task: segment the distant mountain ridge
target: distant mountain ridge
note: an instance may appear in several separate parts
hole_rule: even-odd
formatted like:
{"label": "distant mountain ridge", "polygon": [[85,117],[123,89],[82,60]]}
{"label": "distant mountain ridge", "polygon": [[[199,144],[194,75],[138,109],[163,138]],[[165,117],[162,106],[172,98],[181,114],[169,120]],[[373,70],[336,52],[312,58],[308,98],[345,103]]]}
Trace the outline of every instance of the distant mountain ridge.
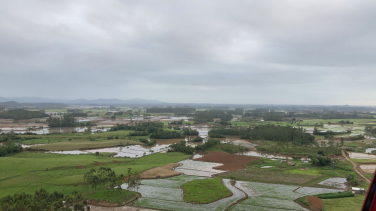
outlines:
{"label": "distant mountain ridge", "polygon": [[157,100],[155,100],[141,99],[137,98],[126,100],[122,100],[114,98],[112,99],[94,99],[96,100],[80,99],[71,100],[55,99],[44,98],[34,97],[22,97],[8,98],[0,97],[0,102],[17,101],[15,102],[22,103],[62,103],[72,105],[91,105],[95,104],[100,105],[154,105],[163,104],[165,103]]}

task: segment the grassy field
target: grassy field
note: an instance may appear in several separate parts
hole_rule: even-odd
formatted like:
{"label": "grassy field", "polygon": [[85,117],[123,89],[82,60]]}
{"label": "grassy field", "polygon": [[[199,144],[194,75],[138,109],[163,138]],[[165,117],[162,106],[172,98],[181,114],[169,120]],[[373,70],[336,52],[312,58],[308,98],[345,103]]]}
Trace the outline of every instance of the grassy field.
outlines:
{"label": "grassy field", "polygon": [[360,195],[356,195],[358,196],[345,198],[329,199],[324,199],[322,200],[326,211],[349,211],[360,210],[362,206],[364,200],[364,196]]}
{"label": "grassy field", "polygon": [[[247,164],[246,165],[246,169],[237,171],[223,173],[218,175],[217,177],[222,178],[228,178],[235,177],[237,180],[259,182],[274,183],[297,185],[320,187],[324,187],[317,184],[321,181],[327,179],[331,177],[345,177],[349,175],[355,174],[352,165],[349,161],[339,161],[339,163],[333,166],[319,167],[312,167],[310,163],[304,163],[301,161],[295,161],[297,166],[288,166],[286,162],[281,163],[279,159],[275,160],[265,158],[253,161]],[[264,166],[272,166],[269,168],[261,168]]]}
{"label": "grassy field", "polygon": [[110,147],[123,146],[139,144],[142,145],[142,143],[138,141],[133,140],[113,139],[111,140],[92,141],[88,140],[74,140],[66,142],[59,142],[50,144],[34,146],[30,148],[35,149],[44,150],[57,151],[75,150],[86,149],[101,148]]}
{"label": "grassy field", "polygon": [[142,145],[143,144],[137,140],[143,138],[147,138],[147,136],[129,136],[130,131],[109,131],[111,132],[96,133],[92,134],[88,133],[79,133],[57,134],[35,135],[21,135],[22,139],[22,143],[27,145],[34,144],[44,144],[42,145],[30,147],[33,149],[48,150],[58,151],[63,150],[71,150],[86,149],[99,148],[121,146],[131,145],[138,144]]}
{"label": "grassy field", "polygon": [[[26,192],[31,193],[40,188],[44,188],[48,191],[58,191],[69,194],[75,191],[81,191],[83,187],[79,185],[83,180],[83,174],[93,168],[98,169],[94,161],[105,163],[104,167],[113,169],[117,175],[123,174],[126,175],[128,167],[133,169],[131,170],[141,172],[156,167],[165,165],[171,163],[177,162],[188,157],[188,155],[177,153],[170,153],[164,154],[158,153],[136,159],[126,158],[116,158],[91,155],[69,155],[42,153],[22,153],[9,157],[0,157],[0,198],[10,194]],[[85,169],[78,168],[79,165],[84,166]],[[121,163],[114,163],[115,159]]]}
{"label": "grassy field", "polygon": [[184,190],[184,198],[186,202],[195,203],[209,203],[217,200],[232,195],[231,191],[226,188],[222,183],[221,179],[204,179],[202,180],[195,180],[191,182],[186,183],[182,185],[182,189]]}
{"label": "grassy field", "polygon": [[103,189],[105,190],[100,190],[90,194],[85,195],[84,198],[86,199],[100,201],[112,202],[113,203],[124,204],[133,199],[137,196],[137,192],[124,190],[124,188],[119,194],[116,189],[114,191],[107,189]]}

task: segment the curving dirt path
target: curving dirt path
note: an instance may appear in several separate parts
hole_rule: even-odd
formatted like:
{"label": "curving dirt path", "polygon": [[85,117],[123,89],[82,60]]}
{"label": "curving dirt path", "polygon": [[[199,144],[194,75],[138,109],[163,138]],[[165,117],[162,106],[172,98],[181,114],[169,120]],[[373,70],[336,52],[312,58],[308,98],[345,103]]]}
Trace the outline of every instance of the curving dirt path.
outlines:
{"label": "curving dirt path", "polygon": [[370,180],[363,175],[357,168],[357,165],[349,158],[344,150],[342,150],[342,154],[345,158],[347,160],[351,162],[353,166],[353,168],[357,174],[361,176],[367,183],[370,183]]}
{"label": "curving dirt path", "polygon": [[248,200],[249,195],[244,191],[241,189],[237,187],[236,188],[236,183],[234,186],[231,182],[231,181],[230,179],[230,184],[234,187],[240,191],[244,194],[244,197],[243,197],[229,205],[230,206],[226,207],[225,211],[227,211],[233,206],[241,202],[242,201],[246,200],[247,198]]}

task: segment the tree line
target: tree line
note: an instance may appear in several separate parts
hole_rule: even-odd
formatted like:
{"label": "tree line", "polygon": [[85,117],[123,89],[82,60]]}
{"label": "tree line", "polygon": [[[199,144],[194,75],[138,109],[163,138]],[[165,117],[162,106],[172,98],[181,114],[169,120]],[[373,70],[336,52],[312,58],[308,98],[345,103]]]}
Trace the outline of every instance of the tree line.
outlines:
{"label": "tree line", "polygon": [[18,153],[23,151],[23,147],[20,144],[13,141],[9,141],[5,144],[0,146],[0,157],[2,157],[14,154],[14,153]]}
{"label": "tree line", "polygon": [[75,118],[69,115],[66,114],[62,116],[64,117],[54,117],[50,116],[47,120],[47,123],[49,127],[75,127],[79,124],[78,123],[75,119]]}
{"label": "tree line", "polygon": [[157,130],[150,134],[150,138],[162,139],[166,139],[181,138],[185,138],[180,131],[171,131],[160,129]]}
{"label": "tree line", "polygon": [[41,188],[42,189],[38,190],[33,194],[26,194],[25,192],[21,193],[17,193],[13,195],[9,195],[0,199],[1,210],[6,211],[34,211],[49,210],[68,211],[72,211],[72,207],[74,211],[84,211],[86,206],[86,210],[89,211],[91,207],[87,206],[87,201],[83,199],[82,194],[66,195],[62,194],[64,193],[58,192],[48,193],[45,189]]}
{"label": "tree line", "polygon": [[146,109],[146,113],[171,113],[178,114],[176,113],[183,114],[189,114],[194,112],[197,110],[194,108],[184,108],[180,107],[174,108],[161,108],[156,107],[152,108],[148,108]]}
{"label": "tree line", "polygon": [[21,120],[26,119],[39,118],[48,117],[48,115],[42,111],[31,111],[23,109],[11,109],[13,110],[8,110],[0,113],[0,118],[7,119]]}
{"label": "tree line", "polygon": [[214,118],[219,118],[224,122],[230,121],[233,117],[231,113],[231,112],[222,111],[222,110],[213,109],[211,110],[201,111],[197,111],[195,112],[193,120],[196,122],[194,123],[203,123],[212,122]]}
{"label": "tree line", "polygon": [[220,150],[224,151],[231,154],[236,153],[248,151],[248,148],[243,146],[230,144],[231,143],[223,143],[218,139],[209,139],[209,140],[204,143],[204,144],[193,147],[189,145],[187,145],[185,141],[181,141],[178,143],[173,144],[169,146],[169,152],[181,152],[187,154],[192,154],[196,151],[203,151],[211,149]]}

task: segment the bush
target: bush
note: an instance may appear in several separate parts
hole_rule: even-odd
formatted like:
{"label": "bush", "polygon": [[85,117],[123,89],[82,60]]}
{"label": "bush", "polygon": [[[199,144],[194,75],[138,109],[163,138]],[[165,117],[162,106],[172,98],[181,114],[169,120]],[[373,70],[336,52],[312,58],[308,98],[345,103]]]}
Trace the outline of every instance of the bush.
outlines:
{"label": "bush", "polygon": [[186,145],[186,142],[185,141],[181,141],[178,143],[176,143],[169,146],[170,147],[169,152],[180,152],[188,154],[193,154],[194,150],[195,149],[190,146]]}
{"label": "bush", "polygon": [[151,134],[150,133],[150,138],[163,139],[181,138],[185,138],[184,137],[179,131],[168,131],[161,129],[159,129],[156,131]]}
{"label": "bush", "polygon": [[313,155],[315,156],[310,156],[311,162],[313,166],[327,166],[333,164],[333,162],[331,158],[325,156],[319,155]]}
{"label": "bush", "polygon": [[191,140],[191,142],[202,142],[203,140],[203,138],[199,136],[197,136],[197,137]]}
{"label": "bush", "polygon": [[326,199],[341,198],[350,197],[354,197],[354,194],[351,192],[340,192],[336,193],[331,193],[321,194],[315,195],[319,198],[322,199]]}
{"label": "bush", "polygon": [[352,186],[357,186],[359,183],[358,179],[353,175],[350,175],[346,177],[347,182]]}

